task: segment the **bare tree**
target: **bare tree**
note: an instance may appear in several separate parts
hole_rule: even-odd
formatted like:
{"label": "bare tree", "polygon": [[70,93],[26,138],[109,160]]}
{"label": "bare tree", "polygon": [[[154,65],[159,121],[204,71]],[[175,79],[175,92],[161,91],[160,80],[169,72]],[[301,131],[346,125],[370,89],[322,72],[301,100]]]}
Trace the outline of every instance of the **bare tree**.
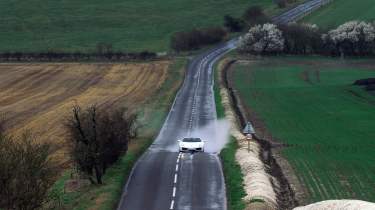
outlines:
{"label": "bare tree", "polygon": [[77,167],[90,181],[92,183],[102,184],[102,177],[105,173],[108,166],[114,163],[121,155],[126,153],[128,148],[128,144],[131,139],[135,138],[137,134],[135,124],[136,118],[136,114],[130,114],[124,109],[117,110],[110,113],[98,109],[98,107],[94,105],[82,111],[79,106],[75,106],[72,111],[72,115],[69,119],[66,125],[70,135],[69,137],[71,148],[71,156]]}
{"label": "bare tree", "polygon": [[[31,210],[39,208],[44,205],[44,203],[47,199],[47,193],[54,180],[56,175],[56,171],[52,163],[49,158],[50,152],[50,146],[46,143],[38,143],[30,132],[25,132],[20,138],[16,138],[6,135],[0,128],[0,210],[1,209]],[[0,127],[2,127],[0,122]]]}

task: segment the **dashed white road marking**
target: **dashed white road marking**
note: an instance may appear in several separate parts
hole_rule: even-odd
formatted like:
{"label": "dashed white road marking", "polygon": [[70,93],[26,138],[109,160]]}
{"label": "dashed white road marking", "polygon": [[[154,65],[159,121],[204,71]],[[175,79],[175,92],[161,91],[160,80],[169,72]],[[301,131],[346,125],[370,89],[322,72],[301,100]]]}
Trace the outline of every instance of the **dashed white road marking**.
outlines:
{"label": "dashed white road marking", "polygon": [[174,177],[173,187],[172,198],[170,206],[170,210],[173,210],[174,208],[175,199],[176,195],[177,188],[176,188],[178,176],[179,162],[180,158],[184,156],[183,155],[182,153],[178,153],[180,154],[177,156],[175,172]]}
{"label": "dashed white road marking", "polygon": [[174,200],[171,201],[170,210],[174,209]]}
{"label": "dashed white road marking", "polygon": [[173,187],[173,191],[172,196],[174,198],[176,194],[176,187]]}
{"label": "dashed white road marking", "polygon": [[174,184],[178,183],[177,182],[177,172],[174,177]]}

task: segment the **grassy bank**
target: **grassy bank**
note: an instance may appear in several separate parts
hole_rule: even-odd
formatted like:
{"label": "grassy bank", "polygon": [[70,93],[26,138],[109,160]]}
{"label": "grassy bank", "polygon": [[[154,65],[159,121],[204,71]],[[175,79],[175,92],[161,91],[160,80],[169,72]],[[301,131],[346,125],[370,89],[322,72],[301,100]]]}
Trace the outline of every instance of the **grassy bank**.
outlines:
{"label": "grassy bank", "polygon": [[183,80],[184,68],[186,64],[186,59],[177,59],[171,67],[170,66],[168,77],[158,92],[147,103],[142,105],[139,109],[140,116],[139,120],[143,127],[139,137],[131,142],[129,146],[129,150],[126,155],[122,157],[119,161],[109,168],[103,178],[104,185],[91,185],[74,192],[65,192],[64,187],[66,181],[70,179],[71,171],[67,171],[55,184],[52,189],[52,195],[59,198],[62,208],[67,209],[81,210],[82,209],[95,209],[106,210],[115,209],[116,206],[128,177],[134,164],[152,142],[162,125],[174,98],[175,94]]}
{"label": "grassy bank", "polygon": [[127,154],[120,159],[116,164],[109,168],[103,179],[104,185],[91,185],[74,192],[64,192],[64,186],[66,181],[70,179],[71,171],[67,171],[54,185],[52,191],[53,195],[59,197],[60,201],[61,209],[77,209],[75,210],[91,209],[110,210],[115,209],[123,188],[134,164],[152,142],[152,138],[140,139],[136,139],[137,142],[133,142]]}
{"label": "grassy bank", "polygon": [[283,154],[293,166],[300,180],[307,187],[311,201],[316,201],[328,199],[337,199],[352,198],[370,201],[375,201],[374,178],[375,169],[374,164],[375,159],[374,152],[375,99],[375,95],[360,88],[350,85],[357,79],[375,77],[375,63],[371,60],[350,60],[342,61],[338,59],[297,57],[298,58],[269,58],[248,64],[237,64],[233,77],[235,87],[239,92],[243,102],[258,114],[274,137],[290,146],[283,150]]}
{"label": "grassy bank", "polygon": [[167,51],[169,47],[169,40],[174,31],[189,30],[196,27],[223,26],[223,16],[227,14],[238,16],[248,7],[252,5],[260,5],[266,9],[267,13],[272,14],[279,10],[272,0],[208,0],[204,1],[196,0],[161,0],[157,1],[141,0],[109,0],[105,1],[97,0],[52,0],[48,1],[42,0],[2,0],[0,4],[0,52],[13,51],[45,51],[49,50],[74,52],[78,51],[85,52],[94,50],[98,43],[105,43],[112,44],[116,50],[129,51],[140,51],[144,50],[157,51]]}
{"label": "grassy bank", "polygon": [[[238,145],[235,138],[231,137],[229,142],[224,149],[220,153],[220,157],[222,162],[224,177],[225,175],[226,190],[229,210],[242,210],[245,208],[245,204],[242,199],[246,195],[243,186],[243,176],[241,172],[241,169],[237,162],[236,163],[235,155]],[[225,117],[225,111],[223,106],[221,102],[220,88],[218,74],[218,67],[216,64],[215,68],[215,72],[214,79],[215,79],[214,90],[215,100],[217,116],[219,119]]]}
{"label": "grassy bank", "polygon": [[349,0],[334,0],[333,2],[313,13],[302,20],[303,22],[307,22],[314,23],[323,28],[331,28],[339,25],[345,22],[352,20],[362,20],[371,21],[375,20],[375,5],[373,0],[355,0],[357,1]]}

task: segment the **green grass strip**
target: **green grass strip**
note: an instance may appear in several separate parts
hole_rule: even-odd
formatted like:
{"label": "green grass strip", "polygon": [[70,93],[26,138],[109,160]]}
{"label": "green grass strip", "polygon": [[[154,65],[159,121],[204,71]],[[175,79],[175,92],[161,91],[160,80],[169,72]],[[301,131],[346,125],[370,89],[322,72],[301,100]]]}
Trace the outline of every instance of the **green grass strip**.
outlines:
{"label": "green grass strip", "polygon": [[221,151],[220,155],[222,162],[226,185],[227,196],[228,202],[228,206],[230,210],[241,210],[245,209],[246,205],[242,198],[246,195],[243,185],[243,175],[241,171],[240,165],[236,162],[235,155],[238,145],[234,137],[231,137],[230,141],[225,148]]}

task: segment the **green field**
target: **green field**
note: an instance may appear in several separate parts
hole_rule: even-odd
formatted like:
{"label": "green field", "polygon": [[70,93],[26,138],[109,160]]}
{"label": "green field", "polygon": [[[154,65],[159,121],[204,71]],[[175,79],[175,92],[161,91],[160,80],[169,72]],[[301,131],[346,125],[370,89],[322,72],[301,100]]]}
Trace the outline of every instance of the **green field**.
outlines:
{"label": "green field", "polygon": [[63,51],[93,51],[98,43],[111,43],[116,50],[131,51],[140,51],[144,50],[157,51],[165,51],[169,49],[169,38],[174,32],[182,30],[189,30],[195,27],[221,26],[223,22],[223,15],[228,14],[239,16],[249,5],[260,5],[267,8],[268,13],[276,13],[276,6],[272,0],[146,0],[109,0],[105,1],[99,0],[21,0],[1,0],[0,5],[0,52],[11,51],[44,51],[48,50]]}
{"label": "green field", "polygon": [[357,79],[375,77],[375,62],[370,60],[359,60],[341,61],[337,59],[296,57],[294,58],[270,58],[248,64],[236,64],[233,76],[234,84],[245,104],[257,112],[270,132],[280,141],[291,145],[283,150],[283,154],[296,170],[298,176],[309,192],[309,201],[315,201],[339,198],[354,198],[375,202],[375,93],[368,93],[360,88],[350,85]]}
{"label": "green field", "polygon": [[375,20],[375,4],[374,0],[333,0],[333,2],[318,11],[313,13],[302,20],[303,22],[307,22],[314,23],[323,28],[329,28],[337,26],[345,22],[352,20],[362,20],[371,21]]}

